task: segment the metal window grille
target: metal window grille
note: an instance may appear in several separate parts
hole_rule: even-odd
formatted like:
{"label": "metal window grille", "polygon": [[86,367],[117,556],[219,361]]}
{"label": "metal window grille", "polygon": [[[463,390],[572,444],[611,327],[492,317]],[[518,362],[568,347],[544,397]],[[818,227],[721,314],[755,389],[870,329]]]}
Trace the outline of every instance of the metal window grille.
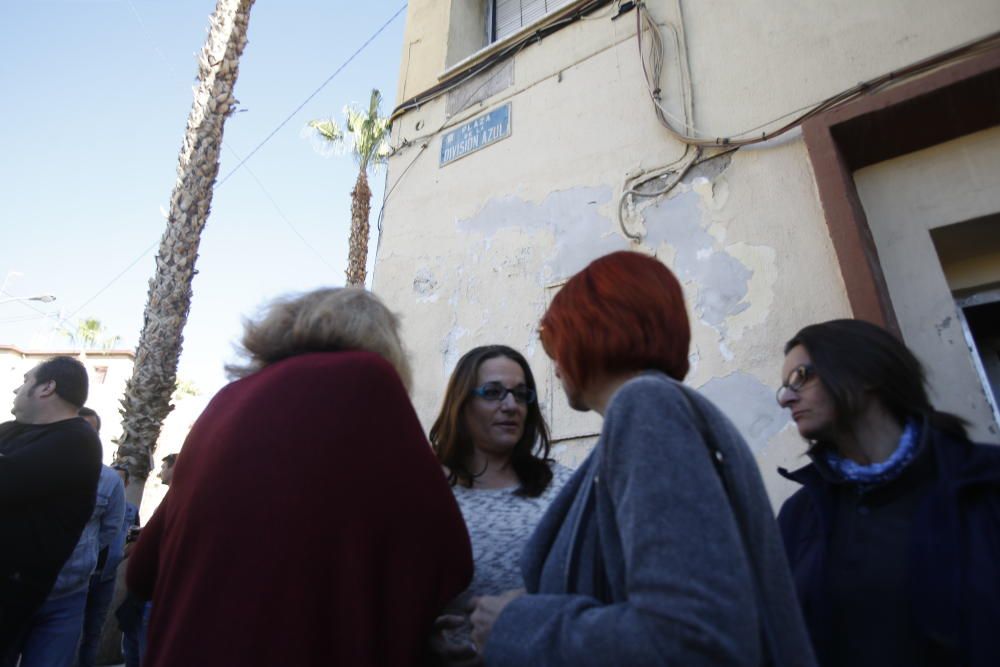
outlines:
{"label": "metal window grille", "polygon": [[491,41],[498,41],[543,17],[547,14],[571,3],[574,0],[491,0],[490,11],[491,19]]}

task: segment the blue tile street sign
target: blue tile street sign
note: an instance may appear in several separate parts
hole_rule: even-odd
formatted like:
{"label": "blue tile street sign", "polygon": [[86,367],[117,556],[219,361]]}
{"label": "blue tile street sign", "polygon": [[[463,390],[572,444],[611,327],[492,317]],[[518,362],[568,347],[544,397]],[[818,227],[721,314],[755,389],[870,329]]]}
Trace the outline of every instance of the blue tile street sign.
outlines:
{"label": "blue tile street sign", "polygon": [[440,161],[439,166],[443,166],[510,136],[511,129],[510,122],[510,102],[502,106],[463,124],[443,135],[441,145]]}

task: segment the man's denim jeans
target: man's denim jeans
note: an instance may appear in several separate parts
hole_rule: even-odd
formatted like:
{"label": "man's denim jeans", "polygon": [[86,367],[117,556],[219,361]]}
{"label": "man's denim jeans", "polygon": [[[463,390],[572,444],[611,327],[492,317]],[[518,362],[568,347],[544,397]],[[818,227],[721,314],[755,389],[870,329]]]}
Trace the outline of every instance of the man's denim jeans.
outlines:
{"label": "man's denim jeans", "polygon": [[79,652],[79,667],[94,667],[99,649],[102,632],[113,597],[115,586],[115,578],[102,581],[99,573],[92,576],[87,598],[83,629]]}
{"label": "man's denim jeans", "polygon": [[128,630],[123,630],[122,649],[125,660],[125,667],[139,667],[145,656],[146,642],[146,638],[151,610],[151,602],[145,602],[142,607],[141,623],[139,623],[137,628]]}
{"label": "man's denim jeans", "polygon": [[77,648],[81,634],[87,598],[87,588],[79,592],[46,601],[33,616],[30,627],[24,636],[21,645],[21,658],[20,667],[73,667],[77,653]]}

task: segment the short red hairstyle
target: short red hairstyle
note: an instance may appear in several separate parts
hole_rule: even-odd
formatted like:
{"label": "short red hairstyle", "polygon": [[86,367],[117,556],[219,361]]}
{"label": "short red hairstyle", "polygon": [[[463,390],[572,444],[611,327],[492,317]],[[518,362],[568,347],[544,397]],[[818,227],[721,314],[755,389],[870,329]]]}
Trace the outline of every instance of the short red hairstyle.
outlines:
{"label": "short red hairstyle", "polygon": [[676,380],[683,380],[689,369],[690,328],[681,285],[672,272],[658,260],[635,252],[621,251],[599,258],[571,278],[556,295],[540,322],[540,336],[545,350],[559,365],[561,370],[574,385],[584,388],[596,376],[657,368]]}

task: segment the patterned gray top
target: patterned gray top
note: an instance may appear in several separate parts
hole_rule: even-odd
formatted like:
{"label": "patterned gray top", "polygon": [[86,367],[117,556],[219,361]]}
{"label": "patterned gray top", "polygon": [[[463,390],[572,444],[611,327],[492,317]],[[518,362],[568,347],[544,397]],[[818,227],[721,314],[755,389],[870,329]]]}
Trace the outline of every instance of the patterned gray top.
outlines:
{"label": "patterned gray top", "polygon": [[549,505],[573,473],[571,469],[556,463],[553,467],[553,481],[539,497],[533,498],[514,495],[517,486],[503,489],[472,489],[456,485],[452,489],[466,523],[471,539],[474,563],[474,576],[469,588],[460,598],[466,600],[471,596],[494,595],[524,586],[520,565],[520,556],[525,544]]}

